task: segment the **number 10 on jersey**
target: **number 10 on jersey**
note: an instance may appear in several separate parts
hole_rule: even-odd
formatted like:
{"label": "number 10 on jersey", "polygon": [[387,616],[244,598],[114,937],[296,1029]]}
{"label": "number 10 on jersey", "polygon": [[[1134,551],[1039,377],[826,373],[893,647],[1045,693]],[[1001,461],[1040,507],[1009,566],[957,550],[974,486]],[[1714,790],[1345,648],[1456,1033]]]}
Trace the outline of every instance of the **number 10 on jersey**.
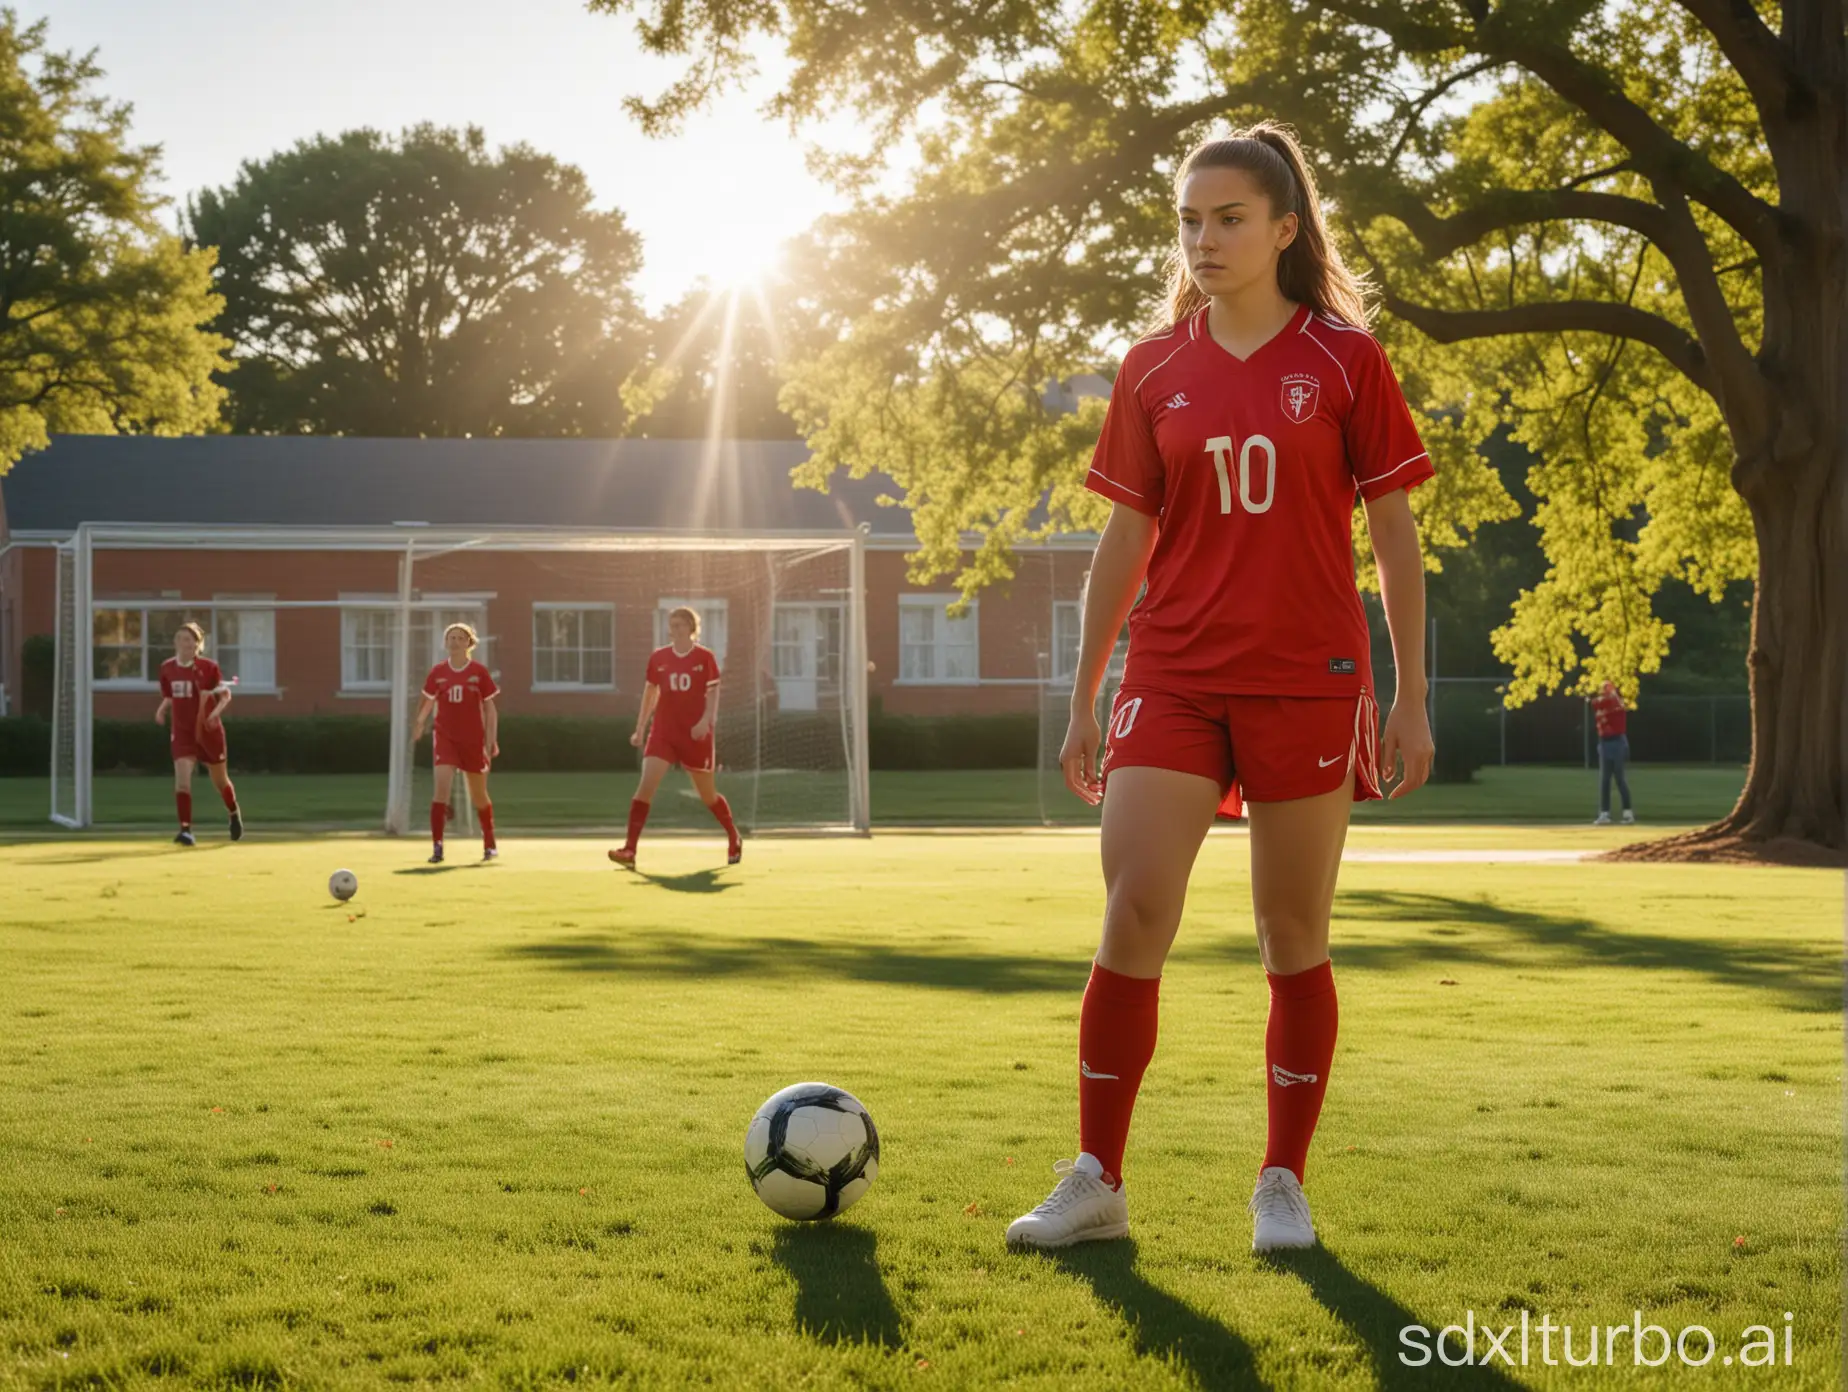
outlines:
{"label": "number 10 on jersey", "polygon": [[[1275,500],[1276,450],[1272,441],[1261,433],[1248,437],[1238,449],[1237,471],[1239,501],[1246,512],[1259,515],[1269,510]],[[1233,440],[1228,436],[1210,437],[1205,447],[1213,456],[1218,481],[1222,515],[1232,512],[1232,468]],[[1262,501],[1255,501],[1252,495],[1253,455],[1262,453],[1265,476]]]}

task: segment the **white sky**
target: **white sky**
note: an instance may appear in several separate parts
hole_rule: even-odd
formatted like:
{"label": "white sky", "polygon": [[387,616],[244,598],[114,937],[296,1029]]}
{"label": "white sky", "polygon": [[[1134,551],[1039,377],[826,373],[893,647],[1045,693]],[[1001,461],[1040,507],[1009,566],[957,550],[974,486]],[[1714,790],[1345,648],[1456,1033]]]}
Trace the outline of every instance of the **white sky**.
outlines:
{"label": "white sky", "polygon": [[[619,207],[644,240],[644,266],[636,284],[651,310],[675,299],[703,275],[722,281],[736,273],[740,239],[782,241],[839,203],[804,167],[804,142],[758,114],[773,85],[766,77],[690,122],[679,137],[656,141],[643,137],[621,109],[624,95],[658,93],[673,73],[673,64],[641,55],[628,19],[586,13],[580,0],[15,0],[23,20],[48,17],[53,48],[99,51],[105,95],[134,104],[134,138],[163,146],[167,193],[177,201],[200,187],[229,183],[243,159],[260,158],[311,135],[369,125],[392,133],[418,121],[482,127],[492,145],[522,141],[585,170],[600,205]],[[851,139],[841,122],[825,138]],[[748,210],[747,230],[740,234],[738,209]],[[721,179],[723,216],[712,194]]]}

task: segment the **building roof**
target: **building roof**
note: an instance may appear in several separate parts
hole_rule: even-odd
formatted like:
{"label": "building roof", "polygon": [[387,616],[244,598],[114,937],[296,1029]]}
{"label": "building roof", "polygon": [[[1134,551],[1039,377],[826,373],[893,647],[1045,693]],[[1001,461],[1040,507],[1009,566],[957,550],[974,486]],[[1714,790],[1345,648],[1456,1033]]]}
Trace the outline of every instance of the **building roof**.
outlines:
{"label": "building roof", "polygon": [[869,523],[875,536],[911,536],[909,510],[878,505],[878,498],[900,493],[890,478],[832,479],[827,495],[792,485],[790,471],[810,456],[802,441],[723,440],[712,452],[702,440],[421,439],[222,435],[178,437],[58,435],[46,450],[26,456],[0,479],[0,515],[12,533],[69,533],[82,523],[284,526],[373,526],[412,521],[441,527],[824,532]]}

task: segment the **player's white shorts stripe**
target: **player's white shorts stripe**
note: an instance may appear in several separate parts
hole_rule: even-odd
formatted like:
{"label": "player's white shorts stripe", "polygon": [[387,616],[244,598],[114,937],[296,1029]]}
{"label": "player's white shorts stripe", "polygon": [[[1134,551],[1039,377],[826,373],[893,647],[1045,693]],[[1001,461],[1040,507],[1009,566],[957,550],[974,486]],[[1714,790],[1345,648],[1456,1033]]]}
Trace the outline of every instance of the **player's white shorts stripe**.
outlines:
{"label": "player's white shorts stripe", "polygon": [[1309,332],[1310,325],[1315,322],[1314,315],[1305,320],[1299,333],[1310,338],[1335,364],[1341,373],[1344,384],[1348,390],[1350,402],[1354,401],[1354,394],[1351,383],[1339,358],[1315,335]]}
{"label": "player's white shorts stripe", "polygon": [[1377,475],[1364,479],[1358,479],[1357,483],[1364,486],[1387,478],[1420,459],[1428,458],[1428,451],[1423,451],[1403,461],[1398,465]]}
{"label": "player's white shorts stripe", "polygon": [[1087,477],[1094,476],[1103,480],[1116,488],[1140,498],[1146,495],[1111,478],[1093,466]]}

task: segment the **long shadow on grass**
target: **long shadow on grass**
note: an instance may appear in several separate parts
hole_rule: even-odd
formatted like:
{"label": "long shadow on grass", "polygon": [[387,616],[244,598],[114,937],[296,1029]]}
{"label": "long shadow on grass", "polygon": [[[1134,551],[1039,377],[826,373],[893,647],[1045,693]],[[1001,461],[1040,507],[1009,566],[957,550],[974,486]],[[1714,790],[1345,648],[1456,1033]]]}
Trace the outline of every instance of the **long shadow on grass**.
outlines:
{"label": "long shadow on grass", "polygon": [[654,887],[674,892],[707,894],[718,893],[735,887],[738,882],[722,880],[718,877],[724,872],[718,868],[708,868],[679,875],[657,875],[638,870],[632,871],[636,878]]}
{"label": "long shadow on grass", "polygon": [[[1513,1389],[1519,1385],[1492,1366],[1447,1367],[1438,1361],[1434,1351],[1430,1365],[1410,1368],[1399,1357],[1411,1350],[1400,1340],[1400,1331],[1418,1324],[1430,1331],[1424,1343],[1434,1348],[1435,1327],[1344,1266],[1337,1256],[1320,1245],[1308,1250],[1274,1252],[1261,1259],[1266,1265],[1295,1274],[1308,1288],[1313,1297],[1360,1340],[1371,1356],[1378,1385],[1385,1392],[1399,1392],[1415,1388],[1467,1386],[1472,1389]],[[1452,1336],[1451,1357],[1461,1356],[1462,1346]],[[1482,1355],[1480,1338],[1476,1352]],[[1452,1316],[1443,1315],[1438,1324]]]}
{"label": "long shadow on grass", "polygon": [[872,944],[772,938],[702,940],[660,935],[586,935],[513,945],[502,950],[507,957],[563,970],[640,977],[710,981],[716,978],[745,975],[755,980],[822,977],[885,984],[912,985],[998,994],[1064,992],[1076,997],[1083,988],[1089,962],[1002,954],[937,955]]}
{"label": "long shadow on grass", "polygon": [[1151,1284],[1136,1271],[1137,1246],[1133,1239],[1083,1245],[1053,1253],[1050,1259],[1063,1269],[1090,1282],[1095,1294],[1127,1324],[1139,1356],[1174,1359],[1186,1366],[1199,1384],[1207,1388],[1260,1389],[1270,1386],[1258,1373],[1252,1349],[1237,1333],[1173,1295]]}
{"label": "long shadow on grass", "polygon": [[[1337,965],[1390,969],[1420,958],[1441,964],[1470,963],[1499,967],[1548,965],[1497,947],[1442,937],[1394,943],[1343,943],[1339,921],[1400,923],[1428,930],[1437,925],[1467,925],[1506,933],[1512,946],[1528,945],[1558,954],[1560,967],[1594,964],[1642,970],[1675,970],[1702,975],[1720,984],[1747,987],[1779,994],[1796,1010],[1831,1013],[1841,1008],[1841,961],[1839,952],[1787,941],[1758,945],[1736,939],[1676,937],[1624,931],[1583,917],[1528,910],[1486,899],[1400,891],[1366,890],[1339,893],[1336,901],[1333,952]],[[1243,938],[1177,951],[1177,959],[1233,959],[1248,965],[1256,954]]]}
{"label": "long shadow on grass", "polygon": [[829,1224],[781,1226],[775,1236],[773,1257],[797,1282],[795,1317],[799,1330],[822,1343],[869,1343],[892,1349],[901,1345],[901,1320],[877,1264],[875,1236],[862,1228]]}

